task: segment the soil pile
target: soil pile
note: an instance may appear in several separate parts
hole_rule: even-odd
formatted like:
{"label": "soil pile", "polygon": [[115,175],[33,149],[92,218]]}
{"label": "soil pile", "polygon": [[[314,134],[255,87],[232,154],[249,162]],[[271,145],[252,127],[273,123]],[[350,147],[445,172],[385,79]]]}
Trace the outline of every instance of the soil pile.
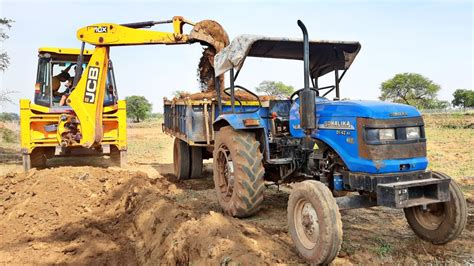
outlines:
{"label": "soil pile", "polygon": [[200,195],[200,199],[211,203],[198,202],[199,208],[195,205],[198,195],[190,195],[184,190],[164,178],[150,179],[145,173],[92,167],[62,167],[26,173],[8,174],[0,178],[0,264],[124,264],[128,265],[161,263],[168,264],[179,264],[192,262],[199,264],[217,264],[231,262],[244,263],[271,264],[283,261],[302,262],[291,250],[291,246],[247,221],[223,216],[207,193]]}
{"label": "soil pile", "polygon": [[[214,91],[210,91],[191,94],[184,92],[175,98],[182,99],[188,98],[192,100],[198,100],[209,99],[207,100],[213,99],[217,99],[217,94],[215,90]],[[235,94],[236,103],[238,106],[238,101],[257,101],[257,98],[253,95],[247,92],[242,90],[237,89],[236,88],[234,96]],[[275,96],[263,95],[259,95],[258,97],[260,101],[267,101],[277,99],[279,98]],[[221,92],[221,96],[224,101],[230,101],[230,97],[227,93]],[[230,93],[229,89],[227,92]]]}

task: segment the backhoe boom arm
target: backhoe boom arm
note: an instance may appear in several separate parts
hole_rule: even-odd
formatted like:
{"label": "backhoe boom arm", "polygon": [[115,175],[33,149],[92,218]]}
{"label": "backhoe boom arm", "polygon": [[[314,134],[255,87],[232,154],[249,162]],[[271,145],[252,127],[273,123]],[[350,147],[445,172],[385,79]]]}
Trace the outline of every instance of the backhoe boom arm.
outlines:
{"label": "backhoe boom arm", "polygon": [[[107,76],[109,65],[109,52],[110,46],[146,45],[161,44],[186,44],[191,43],[188,34],[183,34],[183,27],[185,24],[194,25],[194,23],[186,20],[182,17],[176,16],[172,20],[139,22],[125,24],[103,23],[95,24],[81,28],[77,32],[77,38],[84,43],[92,44],[96,46],[88,65],[84,71],[79,70],[80,79],[67,100],[67,104],[72,107],[74,114],[72,114],[78,118],[73,121],[79,121],[81,130],[79,145],[89,148],[98,146],[102,142],[103,134],[103,106]],[[164,24],[170,22],[173,26],[173,32],[163,32],[144,29],[158,24]]]}
{"label": "backhoe boom arm", "polygon": [[[100,23],[87,26],[82,28],[77,31],[77,38],[82,41],[97,46],[116,46],[137,45],[160,44],[184,44],[189,43],[189,37],[187,34],[183,34],[183,26],[186,24],[193,25],[195,24],[179,16],[175,16],[172,20],[160,21],[151,21],[122,24],[106,23]],[[142,28],[148,28],[160,24],[164,24],[169,23],[173,24],[173,32],[165,32],[146,30]]]}

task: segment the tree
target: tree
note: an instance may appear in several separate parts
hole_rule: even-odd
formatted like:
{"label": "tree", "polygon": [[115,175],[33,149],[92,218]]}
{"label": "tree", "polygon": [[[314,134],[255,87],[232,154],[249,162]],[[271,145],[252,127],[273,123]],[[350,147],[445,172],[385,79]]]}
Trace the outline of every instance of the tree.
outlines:
{"label": "tree", "polygon": [[125,99],[127,103],[127,116],[133,118],[135,122],[139,122],[143,120],[151,115],[152,108],[152,104],[143,96],[129,96],[125,98]]}
{"label": "tree", "polygon": [[267,95],[271,96],[275,96],[279,98],[286,98],[290,96],[294,92],[294,88],[293,87],[289,85],[285,85],[285,84],[281,82],[271,81],[263,81],[256,87],[256,91],[260,93],[264,93]]}
{"label": "tree", "polygon": [[415,106],[420,109],[429,109],[438,106],[436,96],[441,87],[426,77],[416,73],[403,73],[395,75],[393,78],[382,83],[380,88],[382,93],[379,99],[398,103],[402,103]]}
{"label": "tree", "polygon": [[[12,24],[14,21],[10,19],[4,18],[0,18],[0,41],[2,42],[7,39],[9,38],[9,37],[2,28],[3,27],[10,29]],[[7,52],[5,51],[0,51],[0,69],[1,71],[5,71],[10,63],[10,59]]]}
{"label": "tree", "polygon": [[0,90],[0,107],[5,103],[9,103],[13,104],[13,102],[11,96],[12,94],[16,93],[15,91],[5,90]]}
{"label": "tree", "polygon": [[190,95],[190,93],[182,90],[177,90],[173,92],[173,96],[176,98],[185,98]]}
{"label": "tree", "polygon": [[435,99],[431,101],[430,101],[426,107],[424,108],[427,109],[446,109],[450,107],[450,105],[449,101],[444,101],[436,99]]}
{"label": "tree", "polygon": [[470,108],[474,107],[474,92],[473,90],[465,89],[457,89],[453,94],[454,99],[453,99],[452,103],[454,107]]}
{"label": "tree", "polygon": [[[10,37],[5,33],[3,27],[5,27],[10,30],[11,26],[11,25],[14,21],[10,19],[4,18],[0,18],[0,42],[2,42]],[[5,71],[8,67],[10,63],[10,59],[7,52],[2,50],[1,52],[0,50],[0,71]],[[14,91],[0,89],[0,107],[5,103],[10,102],[8,103],[12,103],[10,96]]]}

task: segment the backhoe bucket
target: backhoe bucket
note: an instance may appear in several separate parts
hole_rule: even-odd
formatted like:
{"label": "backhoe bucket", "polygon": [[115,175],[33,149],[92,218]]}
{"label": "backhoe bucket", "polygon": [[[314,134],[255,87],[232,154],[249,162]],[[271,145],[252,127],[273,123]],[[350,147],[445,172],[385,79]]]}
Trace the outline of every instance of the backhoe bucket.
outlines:
{"label": "backhoe bucket", "polygon": [[190,41],[195,42],[203,42],[213,47],[217,51],[215,52],[220,52],[223,48],[229,44],[229,38],[226,32],[220,24],[215,21],[211,20],[204,20],[195,24],[195,25],[191,31],[189,37]]}

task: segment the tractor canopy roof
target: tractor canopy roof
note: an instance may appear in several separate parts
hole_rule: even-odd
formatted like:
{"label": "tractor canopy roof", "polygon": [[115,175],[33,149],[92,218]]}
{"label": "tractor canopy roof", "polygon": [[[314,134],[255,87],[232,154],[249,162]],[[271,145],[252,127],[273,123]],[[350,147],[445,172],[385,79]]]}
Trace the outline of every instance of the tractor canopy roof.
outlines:
{"label": "tractor canopy roof", "polygon": [[[231,44],[226,47],[215,56],[214,62],[215,74],[218,76],[233,68],[239,71],[242,67],[246,57],[250,56],[253,57],[303,60],[303,39],[276,38],[252,35],[241,35],[232,40]],[[361,47],[359,42],[328,41],[322,40],[310,40],[310,74],[312,78],[317,78],[337,69],[342,70],[348,69],[354,60]]]}

